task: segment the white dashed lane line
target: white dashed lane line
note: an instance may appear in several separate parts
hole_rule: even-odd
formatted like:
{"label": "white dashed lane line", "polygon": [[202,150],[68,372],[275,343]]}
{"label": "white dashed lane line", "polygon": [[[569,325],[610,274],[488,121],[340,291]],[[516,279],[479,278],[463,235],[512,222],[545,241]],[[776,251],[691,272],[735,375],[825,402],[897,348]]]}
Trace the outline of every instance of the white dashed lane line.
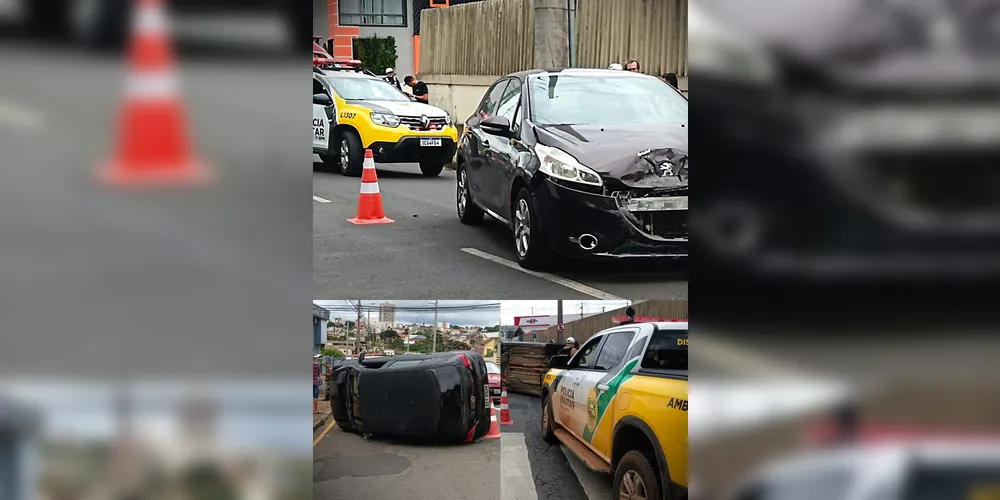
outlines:
{"label": "white dashed lane line", "polygon": [[538,495],[534,483],[531,479],[534,476],[532,472],[524,435],[520,433],[501,433],[501,500],[538,500]]}
{"label": "white dashed lane line", "polygon": [[31,108],[0,98],[0,126],[10,126],[33,131],[42,129],[44,121],[40,112]]}
{"label": "white dashed lane line", "polygon": [[312,197],[315,202],[324,203],[330,203],[330,200],[325,199],[321,197],[314,195]]}
{"label": "white dashed lane line", "polygon": [[534,271],[523,268],[515,262],[474,248],[463,248],[461,251],[527,274],[552,282],[571,289],[586,295],[605,300],[624,300],[623,298],[566,278],[547,273]]}

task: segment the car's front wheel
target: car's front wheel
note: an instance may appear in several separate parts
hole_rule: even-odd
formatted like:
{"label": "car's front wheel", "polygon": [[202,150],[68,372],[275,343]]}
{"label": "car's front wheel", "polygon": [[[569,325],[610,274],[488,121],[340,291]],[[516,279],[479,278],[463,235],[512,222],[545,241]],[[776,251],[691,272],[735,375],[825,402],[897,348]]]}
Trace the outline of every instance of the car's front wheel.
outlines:
{"label": "car's front wheel", "polygon": [[551,404],[551,395],[546,395],[543,404],[543,412],[541,420],[542,430],[542,436],[545,441],[553,444],[558,442],[558,439],[555,437],[553,423],[553,412]]}
{"label": "car's front wheel", "polygon": [[424,176],[430,177],[434,177],[439,176],[442,171],[444,167],[444,164],[437,162],[420,162],[419,165],[421,171]]}
{"label": "car's front wheel", "polygon": [[633,450],[626,453],[619,462],[615,472],[613,487],[616,498],[622,499],[649,500],[658,500],[662,498],[655,470],[651,464],[648,456],[639,450]]}
{"label": "car's front wheel", "polygon": [[474,225],[483,221],[484,213],[472,200],[467,170],[464,164],[458,164],[457,181],[456,205],[459,218],[463,224]]}
{"label": "car's front wheel", "polygon": [[340,156],[339,157],[340,171],[344,176],[358,177],[362,174],[364,158],[364,152],[360,137],[353,130],[348,130],[340,134],[339,147]]}
{"label": "car's front wheel", "polygon": [[512,226],[517,260],[521,266],[530,269],[541,268],[549,261],[552,251],[548,238],[543,234],[540,221],[534,208],[533,201],[527,188],[520,189],[516,197],[512,213],[513,219]]}

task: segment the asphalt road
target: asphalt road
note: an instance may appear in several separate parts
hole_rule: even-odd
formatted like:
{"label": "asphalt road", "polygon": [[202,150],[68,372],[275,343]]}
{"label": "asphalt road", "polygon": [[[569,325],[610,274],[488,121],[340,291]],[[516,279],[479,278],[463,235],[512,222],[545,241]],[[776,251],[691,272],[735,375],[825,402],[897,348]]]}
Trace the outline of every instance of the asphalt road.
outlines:
{"label": "asphalt road", "polygon": [[[125,72],[120,58],[89,56],[67,47],[41,46],[5,39],[0,47],[4,78],[0,78],[0,147],[4,166],[0,176],[0,279],[5,284],[0,309],[4,330],[4,348],[0,350],[0,367],[9,373],[141,374],[236,374],[249,369],[263,376],[302,365],[301,346],[274,332],[296,331],[305,315],[304,305],[310,301],[310,210],[303,195],[311,190],[311,175],[305,168],[307,141],[294,131],[309,109],[294,93],[306,80],[288,77],[303,66],[274,58],[264,62],[243,57],[201,58],[181,62],[182,88],[191,120],[194,145],[215,175],[215,183],[197,188],[135,192],[103,186],[95,180],[95,169],[111,155]],[[254,310],[253,321],[233,329],[233,318]],[[50,319],[56,317],[73,324],[55,327]],[[132,353],[157,353],[153,356],[128,356]],[[234,357],[233,344],[242,346]]]}
{"label": "asphalt road", "polygon": [[416,164],[378,164],[379,185],[387,217],[396,220],[391,225],[355,226],[345,220],[356,215],[360,181],[331,172],[316,158],[314,180],[314,282],[316,298],[355,297],[363,298],[424,299],[428,297],[463,297],[471,299],[550,299],[683,298],[687,296],[687,281],[676,265],[559,262],[549,275],[541,277],[524,272],[516,263],[511,235],[501,224],[491,219],[479,227],[465,226],[458,221],[455,208],[456,180],[454,171],[446,170],[437,178],[422,178]]}
{"label": "asphalt road", "polygon": [[502,500],[607,500],[612,498],[612,477],[592,472],[561,445],[551,445],[541,438],[541,401],[538,397],[508,393],[508,402],[513,423],[508,425],[501,425],[501,437],[503,452],[501,463],[502,473]]}
{"label": "asphalt road", "polygon": [[484,439],[465,445],[437,445],[375,437],[368,439],[356,434],[344,432],[335,425],[329,428],[321,428],[315,434],[313,477],[313,498],[319,500],[352,499],[395,500],[407,498],[420,499],[493,500],[501,499],[501,439]]}

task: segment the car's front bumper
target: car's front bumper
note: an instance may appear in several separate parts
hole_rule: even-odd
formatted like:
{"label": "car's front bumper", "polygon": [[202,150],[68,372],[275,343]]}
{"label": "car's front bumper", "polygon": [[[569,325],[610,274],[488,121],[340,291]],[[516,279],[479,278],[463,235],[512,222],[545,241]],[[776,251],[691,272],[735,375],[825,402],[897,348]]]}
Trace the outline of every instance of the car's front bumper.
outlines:
{"label": "car's front bumper", "polygon": [[[646,258],[673,259],[686,258],[688,254],[688,239],[686,229],[687,210],[666,211],[642,215],[641,217],[653,216],[658,229],[663,229],[665,236],[651,234],[635,214],[622,207],[616,198],[574,189],[546,178],[534,190],[536,209],[541,219],[543,228],[557,252],[567,257],[601,259]],[[580,242],[582,235],[592,235],[598,243],[591,250],[584,249]]]}
{"label": "car's front bumper", "polygon": [[[417,162],[426,161],[448,163],[454,158],[458,142],[457,130],[451,126],[440,131],[432,132],[413,132],[405,127],[399,127],[391,133],[381,130],[376,134],[370,134],[366,139],[365,149],[371,149],[376,162],[390,163],[397,162]],[[438,139],[442,142],[440,146],[421,146],[421,139]]]}

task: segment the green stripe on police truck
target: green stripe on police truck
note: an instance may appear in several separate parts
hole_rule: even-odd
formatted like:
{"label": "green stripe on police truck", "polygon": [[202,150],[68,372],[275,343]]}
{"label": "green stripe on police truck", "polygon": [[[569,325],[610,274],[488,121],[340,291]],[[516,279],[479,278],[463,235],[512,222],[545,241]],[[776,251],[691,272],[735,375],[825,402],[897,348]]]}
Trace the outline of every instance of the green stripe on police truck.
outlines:
{"label": "green stripe on police truck", "polygon": [[592,439],[595,432],[609,405],[616,395],[621,385],[632,377],[631,371],[639,363],[639,357],[629,362],[607,383],[608,388],[605,392],[595,388],[594,390],[599,393],[596,399],[588,399],[588,423],[584,430],[583,437],[588,443],[592,443]]}

